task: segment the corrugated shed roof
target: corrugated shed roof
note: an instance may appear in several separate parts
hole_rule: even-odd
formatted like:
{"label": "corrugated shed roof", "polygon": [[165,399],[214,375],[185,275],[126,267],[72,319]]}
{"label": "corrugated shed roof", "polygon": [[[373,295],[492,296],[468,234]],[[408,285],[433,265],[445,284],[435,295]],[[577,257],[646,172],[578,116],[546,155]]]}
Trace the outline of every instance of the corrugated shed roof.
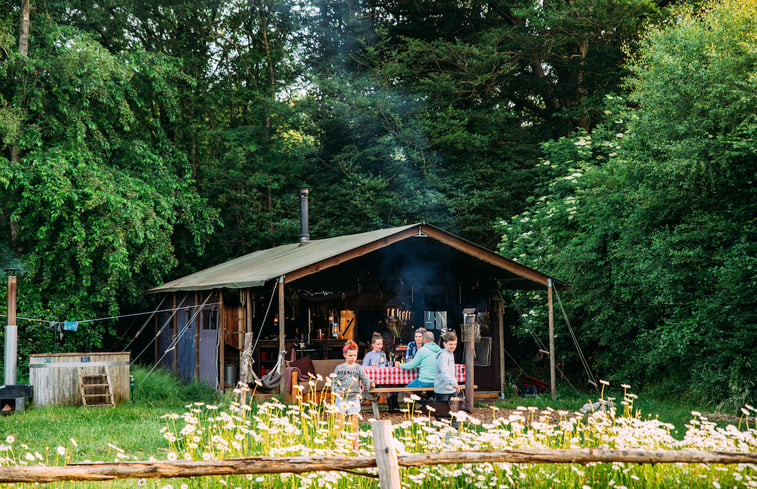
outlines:
{"label": "corrugated shed roof", "polygon": [[[373,251],[418,234],[429,237],[446,244],[465,254],[470,255],[532,283],[546,285],[549,276],[501,256],[477,245],[426,223],[417,223],[404,226],[310,241],[305,244],[296,243],[276,247],[251,253],[180,278],[149,290],[148,293],[209,290],[220,288],[236,289],[263,286],[266,282],[288,275],[287,282],[319,271],[357,256],[361,253]],[[559,289],[569,289],[571,285],[560,281],[553,281]]]}
{"label": "corrugated shed roof", "polygon": [[363,233],[310,241],[305,244],[296,243],[276,247],[251,253],[180,278],[149,290],[148,293],[207,290],[218,288],[244,288],[262,286],[268,281],[368,244],[375,242],[412,228],[419,224],[413,224],[400,227],[384,229]]}

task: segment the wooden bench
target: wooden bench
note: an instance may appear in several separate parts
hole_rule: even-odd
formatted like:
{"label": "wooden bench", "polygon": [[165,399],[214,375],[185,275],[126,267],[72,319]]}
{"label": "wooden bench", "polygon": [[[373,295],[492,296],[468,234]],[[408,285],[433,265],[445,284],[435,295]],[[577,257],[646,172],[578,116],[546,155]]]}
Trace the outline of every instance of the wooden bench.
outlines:
{"label": "wooden bench", "polygon": [[[284,383],[287,397],[290,402],[305,399],[318,403],[325,399],[330,397],[330,389],[327,393],[326,384],[328,379],[338,365],[344,362],[344,359],[327,359],[323,360],[311,360],[314,372],[312,377],[306,374],[302,374],[299,368],[289,365],[293,362],[287,361],[284,373],[285,377]],[[315,380],[319,375],[322,380]]]}
{"label": "wooden bench", "polygon": [[433,392],[434,388],[432,387],[409,387],[402,386],[398,387],[379,387],[371,389],[369,392],[375,395],[371,400],[371,406],[373,413],[375,419],[380,419],[380,415],[378,407],[379,395],[386,394],[408,392],[430,391]]}
{"label": "wooden bench", "polygon": [[[383,394],[416,392],[425,391],[434,391],[434,387],[413,387],[399,386],[397,387],[379,387],[371,389],[369,392],[376,395],[371,400],[371,406],[373,413],[375,419],[380,419],[380,415],[378,407],[379,395]],[[474,391],[478,386],[473,385]]]}

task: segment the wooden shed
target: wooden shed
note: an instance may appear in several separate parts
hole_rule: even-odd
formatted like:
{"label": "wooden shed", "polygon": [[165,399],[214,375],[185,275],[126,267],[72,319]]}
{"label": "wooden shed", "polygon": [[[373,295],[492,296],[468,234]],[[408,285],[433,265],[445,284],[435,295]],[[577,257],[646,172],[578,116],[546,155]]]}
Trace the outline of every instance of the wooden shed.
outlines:
{"label": "wooden shed", "polygon": [[504,338],[502,289],[535,290],[568,289],[569,285],[429,224],[419,223],[404,226],[318,240],[303,239],[299,242],[254,252],[153,288],[148,293],[164,295],[163,305],[176,312],[163,312],[155,321],[155,357],[157,362],[186,379],[198,379],[219,390],[233,385],[238,371],[245,333],[253,332],[256,342],[253,358],[256,371],[261,376],[274,365],[280,350],[296,356],[309,355],[315,358],[340,358],[342,346],[348,337],[363,345],[374,331],[379,331],[398,347],[412,339],[412,332],[419,327],[427,327],[438,334],[445,330],[460,330],[465,309],[477,309],[482,325],[481,338],[476,345],[477,356],[475,378],[480,390],[504,391]]}
{"label": "wooden shed", "polygon": [[107,379],[107,389],[101,389],[97,396],[97,404],[101,405],[106,392],[109,398],[107,403],[111,405],[130,399],[130,352],[91,352],[89,353],[55,353],[30,355],[30,381],[34,394],[33,398],[35,407],[58,405],[84,405],[83,397],[90,394],[82,388],[82,377],[97,375]]}

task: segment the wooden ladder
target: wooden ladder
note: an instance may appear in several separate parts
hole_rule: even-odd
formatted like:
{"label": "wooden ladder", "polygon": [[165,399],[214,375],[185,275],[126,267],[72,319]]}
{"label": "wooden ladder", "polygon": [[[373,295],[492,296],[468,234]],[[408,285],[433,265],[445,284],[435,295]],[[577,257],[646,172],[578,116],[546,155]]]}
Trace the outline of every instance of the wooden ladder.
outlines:
{"label": "wooden ladder", "polygon": [[80,390],[82,401],[84,406],[96,406],[100,407],[109,406],[114,406],[114,402],[110,377],[108,367],[103,367],[104,372],[96,373],[85,373],[85,367],[78,368]]}

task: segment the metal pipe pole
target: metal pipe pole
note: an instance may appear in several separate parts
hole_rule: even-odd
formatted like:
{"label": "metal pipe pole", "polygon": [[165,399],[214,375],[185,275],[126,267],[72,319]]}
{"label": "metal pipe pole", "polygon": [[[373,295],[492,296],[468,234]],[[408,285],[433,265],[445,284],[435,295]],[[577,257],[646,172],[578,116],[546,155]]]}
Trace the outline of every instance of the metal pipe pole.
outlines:
{"label": "metal pipe pole", "polygon": [[308,198],[309,190],[306,186],[299,189],[300,201],[301,233],[299,237],[300,244],[304,244],[310,242],[309,225],[309,221]]}
{"label": "metal pipe pole", "polygon": [[7,298],[8,302],[7,311],[7,324],[5,328],[5,347],[4,370],[4,385],[15,385],[17,378],[17,339],[16,310],[16,297],[17,295],[16,276],[8,276],[8,294]]}

